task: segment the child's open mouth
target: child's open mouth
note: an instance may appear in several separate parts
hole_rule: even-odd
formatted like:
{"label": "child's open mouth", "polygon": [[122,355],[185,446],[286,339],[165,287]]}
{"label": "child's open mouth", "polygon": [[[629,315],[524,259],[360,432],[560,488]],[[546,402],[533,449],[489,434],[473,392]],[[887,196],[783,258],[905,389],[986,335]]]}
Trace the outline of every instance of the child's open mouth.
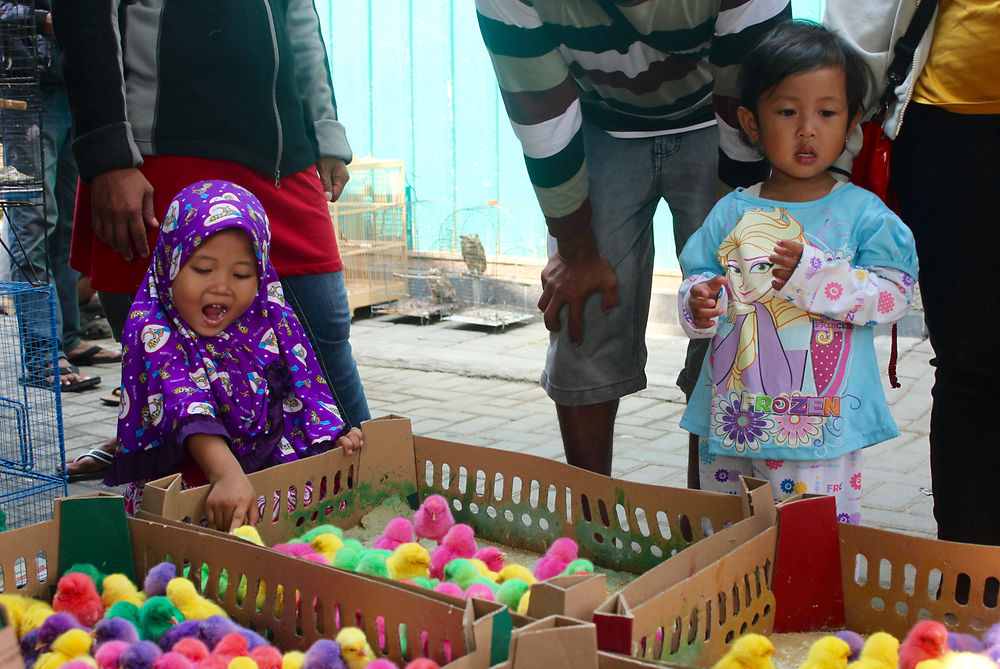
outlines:
{"label": "child's open mouth", "polygon": [[210,304],[203,307],[202,312],[207,323],[211,325],[217,325],[221,323],[228,309],[227,305],[215,304]]}
{"label": "child's open mouth", "polygon": [[816,152],[810,149],[802,149],[795,154],[795,158],[798,162],[803,163],[810,163],[816,160]]}

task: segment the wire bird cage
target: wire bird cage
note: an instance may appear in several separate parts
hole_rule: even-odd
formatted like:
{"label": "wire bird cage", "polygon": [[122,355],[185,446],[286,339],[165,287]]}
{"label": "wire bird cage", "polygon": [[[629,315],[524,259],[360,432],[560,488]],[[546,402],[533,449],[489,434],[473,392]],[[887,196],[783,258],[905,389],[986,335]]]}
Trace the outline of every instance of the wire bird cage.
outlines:
{"label": "wire bird cage", "polygon": [[38,79],[36,31],[31,3],[20,3],[23,20],[6,20],[0,23],[0,144],[2,148],[0,155],[0,207],[38,205],[43,204],[44,169],[40,129],[41,117],[41,97]]}
{"label": "wire bird cage", "polygon": [[64,452],[60,394],[58,376],[53,372],[57,367],[55,300],[50,286],[34,286],[20,282],[0,282],[0,299],[14,305],[14,314],[0,315],[0,507],[8,528],[23,526],[51,517],[53,500],[68,493],[64,470]]}
{"label": "wire bird cage", "polygon": [[330,205],[331,216],[337,237],[340,255],[344,265],[344,277],[351,311],[364,307],[404,300],[407,296],[406,274],[407,268],[407,223],[402,161],[370,158],[355,159],[349,166],[350,179],[338,201]]}

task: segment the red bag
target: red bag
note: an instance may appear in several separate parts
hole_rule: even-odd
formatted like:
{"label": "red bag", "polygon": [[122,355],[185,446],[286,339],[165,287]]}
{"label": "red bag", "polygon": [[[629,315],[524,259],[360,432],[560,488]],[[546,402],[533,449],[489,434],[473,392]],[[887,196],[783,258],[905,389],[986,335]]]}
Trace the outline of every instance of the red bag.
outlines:
{"label": "red bag", "polygon": [[852,163],[851,181],[857,185],[873,192],[892,210],[898,213],[895,193],[891,186],[890,170],[892,142],[883,132],[882,123],[875,121],[867,121],[861,124],[863,135],[863,146]]}

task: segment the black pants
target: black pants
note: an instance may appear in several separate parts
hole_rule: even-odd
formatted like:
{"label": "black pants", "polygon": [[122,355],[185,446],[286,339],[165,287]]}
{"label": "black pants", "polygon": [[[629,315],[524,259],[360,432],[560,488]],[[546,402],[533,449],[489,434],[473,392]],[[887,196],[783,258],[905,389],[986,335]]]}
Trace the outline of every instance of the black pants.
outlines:
{"label": "black pants", "polygon": [[939,108],[913,103],[908,109],[893,149],[892,172],[902,218],[914,233],[920,264],[919,280],[928,331],[935,356],[930,363],[936,367],[931,419],[930,456],[935,517],[940,539],[1000,546],[1000,504],[996,487],[1000,468],[1000,441],[997,429],[1000,424],[1000,344],[997,340],[1000,309],[1000,287],[995,279],[1000,257],[1000,218],[997,213],[1000,191],[1000,115],[969,115],[952,113]]}

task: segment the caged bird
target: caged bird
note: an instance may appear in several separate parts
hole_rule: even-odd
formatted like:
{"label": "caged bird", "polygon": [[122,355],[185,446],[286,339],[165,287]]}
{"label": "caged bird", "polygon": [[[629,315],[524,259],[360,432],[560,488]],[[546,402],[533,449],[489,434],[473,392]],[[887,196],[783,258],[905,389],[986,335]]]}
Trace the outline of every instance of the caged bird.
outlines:
{"label": "caged bird", "polygon": [[820,638],[810,646],[805,662],[799,665],[799,669],[847,669],[847,659],[850,654],[850,647],[848,643],[839,637],[828,635]]}
{"label": "caged bird", "polygon": [[413,522],[413,528],[417,538],[429,539],[441,544],[445,536],[455,523],[446,498],[437,494],[432,494],[423,501],[414,515]]}
{"label": "caged bird", "polygon": [[474,233],[460,235],[462,259],[471,274],[484,274],[487,269],[487,260],[484,248],[479,238],[478,234]]}
{"label": "caged bird", "polygon": [[457,302],[457,293],[450,280],[444,274],[440,267],[435,267],[428,270],[425,276],[425,280],[432,298],[439,304],[449,304]]}
{"label": "caged bird", "polygon": [[772,657],[776,649],[766,636],[751,633],[743,635],[736,639],[724,656],[713,665],[713,669],[774,669]]}
{"label": "caged bird", "polygon": [[373,650],[369,644],[363,631],[356,627],[343,627],[334,639],[340,646],[343,659],[347,665],[348,669],[363,669],[375,659]]}
{"label": "caged bird", "polygon": [[857,660],[848,665],[849,669],[897,669],[899,657],[899,641],[893,635],[883,632],[876,632],[870,636],[864,644]]}
{"label": "caged bird", "polygon": [[922,661],[932,659],[938,659],[948,651],[947,642],[947,629],[942,622],[931,620],[922,620],[915,624],[901,643],[899,649],[899,669],[914,669],[916,665]]}

